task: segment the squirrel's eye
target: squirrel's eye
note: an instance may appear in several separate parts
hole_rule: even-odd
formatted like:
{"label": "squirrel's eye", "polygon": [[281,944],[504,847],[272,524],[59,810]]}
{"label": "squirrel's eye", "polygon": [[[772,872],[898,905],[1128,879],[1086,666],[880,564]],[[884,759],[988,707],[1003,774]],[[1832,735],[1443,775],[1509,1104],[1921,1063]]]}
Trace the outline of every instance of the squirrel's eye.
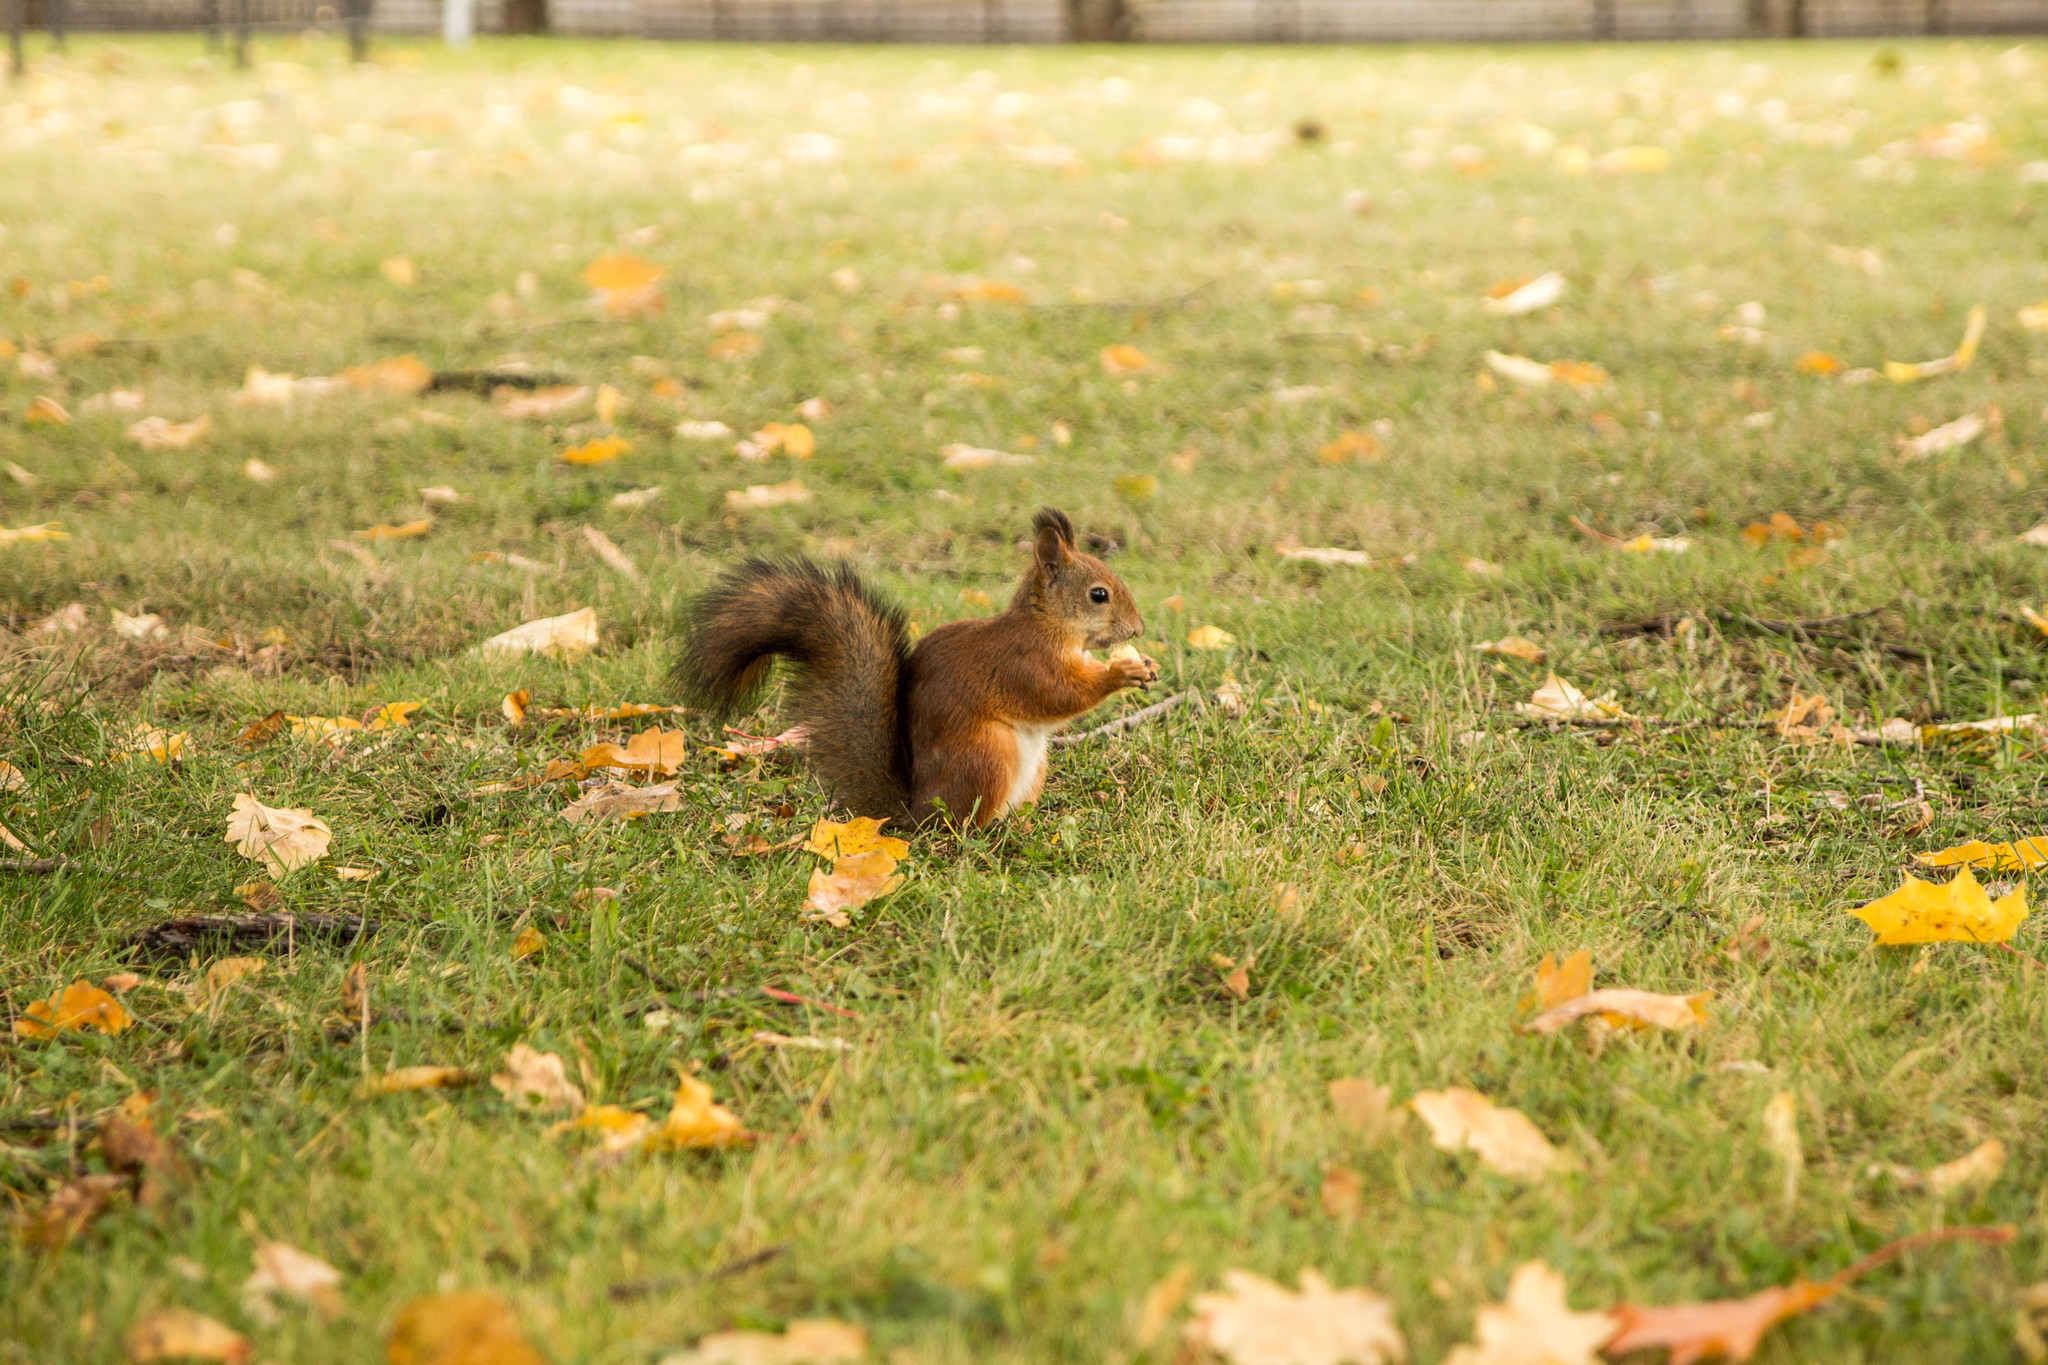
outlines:
{"label": "squirrel's eye", "polygon": [[1090,599],[1095,603],[1100,604],[1107,603],[1110,599],[1110,592],[1106,587],[1096,586],[1090,589]]}

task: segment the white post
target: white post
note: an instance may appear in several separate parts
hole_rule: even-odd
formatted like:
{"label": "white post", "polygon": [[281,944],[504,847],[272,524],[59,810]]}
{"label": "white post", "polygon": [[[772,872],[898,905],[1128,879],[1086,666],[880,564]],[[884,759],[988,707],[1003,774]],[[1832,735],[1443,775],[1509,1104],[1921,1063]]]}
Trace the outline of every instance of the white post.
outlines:
{"label": "white post", "polygon": [[443,0],[443,40],[448,46],[465,46],[470,42],[473,32],[474,0]]}

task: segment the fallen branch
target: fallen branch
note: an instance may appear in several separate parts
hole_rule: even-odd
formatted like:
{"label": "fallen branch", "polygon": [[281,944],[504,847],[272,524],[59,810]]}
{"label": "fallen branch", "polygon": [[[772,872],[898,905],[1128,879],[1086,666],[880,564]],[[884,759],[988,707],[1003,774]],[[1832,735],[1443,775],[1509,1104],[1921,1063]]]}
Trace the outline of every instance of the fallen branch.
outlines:
{"label": "fallen branch", "polygon": [[1184,691],[1091,730],[1076,734],[1055,736],[1050,743],[1056,747],[1069,747],[1101,738],[1108,738],[1131,730],[1165,716],[1185,703],[1195,694],[1190,691]]}
{"label": "fallen branch", "polygon": [[693,1282],[714,1282],[738,1275],[766,1264],[782,1254],[787,1248],[787,1244],[776,1244],[738,1258],[720,1267],[688,1276],[666,1276],[619,1283],[608,1288],[607,1296],[616,1302],[625,1302],[659,1293],[671,1291]]}
{"label": "fallen branch", "polygon": [[48,875],[76,866],[72,861],[59,857],[6,857],[0,859],[0,870],[35,875]]}
{"label": "fallen branch", "polygon": [[181,917],[132,931],[125,945],[128,951],[181,961],[202,950],[222,949],[268,951],[283,939],[285,952],[295,951],[300,942],[323,941],[337,945],[356,942],[377,932],[382,923],[377,919],[313,913],[280,913],[272,914],[212,915]]}
{"label": "fallen branch", "polygon": [[576,382],[573,377],[524,369],[464,369],[435,372],[428,386],[429,391],[466,391],[487,395],[499,387],[531,390],[540,388],[572,385]]}

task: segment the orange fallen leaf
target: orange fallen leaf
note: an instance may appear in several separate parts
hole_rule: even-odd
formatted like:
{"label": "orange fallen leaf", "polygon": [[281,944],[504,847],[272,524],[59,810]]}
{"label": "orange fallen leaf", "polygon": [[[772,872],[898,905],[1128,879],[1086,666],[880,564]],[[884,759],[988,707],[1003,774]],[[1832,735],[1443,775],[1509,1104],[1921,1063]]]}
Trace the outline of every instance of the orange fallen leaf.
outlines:
{"label": "orange fallen leaf", "polygon": [[709,1086],[689,1075],[679,1077],[679,1084],[670,1113],[644,1139],[644,1149],[652,1152],[721,1147],[750,1142],[754,1139],[734,1113],[713,1101],[713,1093]]}
{"label": "orange fallen leaf", "polygon": [[954,291],[956,296],[963,301],[1014,303],[1022,302],[1026,297],[1024,291],[1016,285],[1001,281],[975,280],[961,286]]}
{"label": "orange fallen leaf", "polygon": [[750,331],[737,330],[721,334],[707,346],[707,353],[711,358],[731,360],[744,358],[757,354],[761,348],[761,339],[759,335]]}
{"label": "orange fallen leaf", "polygon": [[125,1031],[133,1022],[132,1017],[112,995],[81,978],[45,1000],[32,1001],[12,1026],[17,1037],[50,1038],[61,1032],[91,1030],[112,1035]]}
{"label": "orange fallen leaf", "polygon": [[526,1339],[508,1302],[494,1294],[471,1291],[420,1296],[409,1301],[400,1311],[385,1341],[386,1365],[545,1365],[544,1359]]}
{"label": "orange fallen leaf", "polygon": [[160,416],[151,416],[130,425],[125,431],[128,438],[147,450],[182,450],[191,448],[211,427],[210,414],[202,414],[198,419],[184,423],[174,423]]}
{"label": "orange fallen leaf", "polygon": [[183,1360],[246,1362],[254,1356],[254,1347],[241,1334],[214,1319],[182,1308],[167,1308],[154,1311],[133,1326],[124,1340],[128,1360],[135,1365],[145,1362]]}
{"label": "orange fallen leaf", "polygon": [[1522,1032],[1541,1034],[1557,1032],[1577,1020],[1596,1014],[1609,1024],[1629,1023],[1644,1027],[1655,1026],[1673,1030],[1690,1029],[1706,1022],[1705,1002],[1713,997],[1712,991],[1680,996],[1623,988],[1612,988],[1589,992],[1561,1003],[1519,1027]]}
{"label": "orange fallen leaf", "polygon": [[341,378],[361,389],[409,397],[422,392],[433,382],[433,370],[413,355],[406,354],[377,361],[367,365],[344,368]]}
{"label": "orange fallen leaf", "polygon": [[434,524],[431,518],[424,518],[399,525],[380,524],[354,532],[352,537],[359,541],[382,541],[415,538],[427,535],[432,529]]}
{"label": "orange fallen leaf", "polygon": [[693,1349],[666,1357],[665,1365],[855,1365],[869,1358],[868,1337],[863,1329],[830,1319],[792,1320],[780,1334],[751,1330],[728,1330],[705,1335]]}
{"label": "orange fallen leaf", "polygon": [[631,451],[633,447],[631,440],[616,436],[603,436],[564,450],[559,457],[562,462],[573,465],[596,465],[610,462]]}
{"label": "orange fallen leaf", "polygon": [[105,1211],[110,1202],[129,1187],[130,1181],[121,1174],[96,1174],[79,1177],[62,1184],[37,1208],[23,1216],[17,1227],[21,1239],[30,1246],[47,1251],[58,1251],[80,1234]]}
{"label": "orange fallen leaf", "polygon": [[1368,462],[1379,459],[1383,451],[1377,438],[1367,432],[1347,429],[1319,449],[1320,458],[1324,463],[1339,464],[1355,459]]}
{"label": "orange fallen leaf", "polygon": [[1827,352],[1815,350],[1801,355],[1795,362],[1795,367],[1800,373],[1820,377],[1828,377],[1838,374],[1845,368],[1843,362],[1836,356]]}
{"label": "orange fallen leaf", "polygon": [[545,946],[546,940],[543,934],[537,929],[530,925],[525,927],[515,939],[511,948],[511,955],[516,961],[540,953]]}
{"label": "orange fallen leaf", "polygon": [[1100,353],[1100,362],[1105,372],[1113,376],[1124,376],[1142,373],[1156,368],[1155,364],[1143,351],[1124,342],[1103,347]]}
{"label": "orange fallen leaf", "polygon": [[785,424],[770,421],[754,434],[753,440],[766,454],[779,450],[795,458],[808,459],[816,452],[816,439],[811,429],[803,423]]}
{"label": "orange fallen leaf", "polygon": [[28,405],[24,418],[26,425],[68,425],[72,421],[70,414],[54,399],[46,395],[37,398]]}
{"label": "orange fallen leaf", "polygon": [[814,869],[811,875],[803,908],[805,918],[822,920],[836,927],[847,927],[851,922],[845,911],[861,908],[872,900],[891,893],[903,884],[905,877],[895,871],[898,861],[883,849],[875,848],[866,852],[837,859],[829,873],[823,868]]}
{"label": "orange fallen leaf", "polygon": [[474,1079],[463,1067],[422,1065],[397,1068],[366,1080],[360,1089],[365,1097],[402,1093],[429,1089],[458,1088],[471,1084]]}
{"label": "orange fallen leaf", "polygon": [[1299,1293],[1244,1269],[1225,1270],[1223,1291],[1195,1295],[1187,1337],[1192,1347],[1238,1365],[1387,1365],[1408,1360],[1407,1344],[1395,1322],[1392,1301],[1363,1288],[1336,1289],[1313,1267],[1299,1272]]}
{"label": "orange fallen leaf", "polygon": [[1445,1151],[1473,1150],[1490,1170],[1525,1180],[1540,1180],[1559,1163],[1560,1153],[1533,1123],[1518,1110],[1496,1106],[1485,1096],[1466,1088],[1452,1087],[1440,1092],[1418,1092],[1409,1105],[1431,1130],[1433,1144]]}
{"label": "orange fallen leaf", "polygon": [[685,732],[648,729],[634,735],[625,746],[607,742],[586,749],[579,756],[579,760],[586,769],[613,768],[642,773],[667,775],[678,771],[685,757],[686,737]]}

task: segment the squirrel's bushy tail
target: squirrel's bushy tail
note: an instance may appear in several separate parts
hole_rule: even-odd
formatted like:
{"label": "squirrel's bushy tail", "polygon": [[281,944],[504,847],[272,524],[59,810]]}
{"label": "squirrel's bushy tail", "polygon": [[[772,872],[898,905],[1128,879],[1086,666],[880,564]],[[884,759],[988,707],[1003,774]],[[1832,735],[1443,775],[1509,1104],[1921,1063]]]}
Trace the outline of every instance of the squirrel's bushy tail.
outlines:
{"label": "squirrel's bushy tail", "polygon": [[854,814],[878,817],[902,817],[908,809],[908,765],[899,721],[901,683],[910,646],[904,612],[878,597],[848,565],[829,571],[806,559],[756,559],[747,561],[696,600],[674,678],[693,703],[725,715],[752,705],[766,685],[775,657],[793,664],[792,720],[807,730],[805,751],[810,768]]}

